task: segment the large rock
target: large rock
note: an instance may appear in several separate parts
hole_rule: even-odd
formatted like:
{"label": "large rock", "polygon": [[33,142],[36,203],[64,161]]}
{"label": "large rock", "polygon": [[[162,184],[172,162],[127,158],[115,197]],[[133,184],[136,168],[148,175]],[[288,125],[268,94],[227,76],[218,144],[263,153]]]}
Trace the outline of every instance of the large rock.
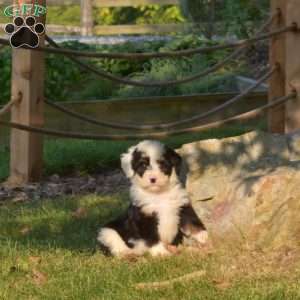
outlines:
{"label": "large rock", "polygon": [[238,242],[261,248],[275,248],[283,246],[296,246],[300,244],[300,133],[286,136],[256,132],[252,132],[241,136],[216,140],[207,140],[185,145],[178,151],[185,159],[188,170],[186,185],[197,212],[208,228],[211,238],[215,245],[237,246]]}

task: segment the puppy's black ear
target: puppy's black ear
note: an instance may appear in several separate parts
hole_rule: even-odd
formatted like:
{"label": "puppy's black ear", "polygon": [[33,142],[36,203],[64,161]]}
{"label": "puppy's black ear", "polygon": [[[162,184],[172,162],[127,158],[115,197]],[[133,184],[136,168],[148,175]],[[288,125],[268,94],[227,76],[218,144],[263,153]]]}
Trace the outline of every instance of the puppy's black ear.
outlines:
{"label": "puppy's black ear", "polygon": [[180,174],[182,163],[182,159],[180,155],[172,149],[168,147],[166,147],[166,150],[165,155],[166,159],[172,163],[172,165],[175,169],[177,175],[179,176]]}
{"label": "puppy's black ear", "polygon": [[130,148],[129,148],[128,152],[121,155],[121,166],[127,178],[131,178],[134,176],[134,172],[132,168],[131,161],[132,163],[132,158],[133,154],[136,149],[136,147],[134,146]]}

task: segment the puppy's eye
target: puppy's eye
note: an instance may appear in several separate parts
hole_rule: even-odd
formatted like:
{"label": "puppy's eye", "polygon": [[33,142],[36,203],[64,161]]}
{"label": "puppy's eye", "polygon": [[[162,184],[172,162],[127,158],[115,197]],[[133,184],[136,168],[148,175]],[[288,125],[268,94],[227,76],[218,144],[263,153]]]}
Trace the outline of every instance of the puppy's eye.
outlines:
{"label": "puppy's eye", "polygon": [[146,159],[141,160],[139,162],[139,166],[144,167],[148,167],[149,163]]}
{"label": "puppy's eye", "polygon": [[162,167],[169,167],[170,165],[168,162],[164,161],[158,161],[159,165]]}

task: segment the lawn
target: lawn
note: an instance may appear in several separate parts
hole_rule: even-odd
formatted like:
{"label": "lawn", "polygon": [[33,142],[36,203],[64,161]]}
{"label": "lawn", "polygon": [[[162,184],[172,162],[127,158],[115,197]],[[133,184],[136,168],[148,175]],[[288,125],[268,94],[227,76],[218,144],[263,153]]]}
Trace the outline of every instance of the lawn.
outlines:
{"label": "lawn", "polygon": [[[69,174],[75,171],[77,172],[88,173],[98,172],[104,169],[110,169],[119,167],[119,160],[120,154],[126,151],[128,147],[137,142],[95,141],[89,141],[67,140],[60,139],[56,140],[51,139],[45,141],[44,152],[44,162],[45,166],[44,171],[45,175],[59,174],[64,175]],[[245,124],[247,125],[229,126],[214,130],[210,130],[197,134],[191,134],[174,137],[164,140],[168,145],[174,148],[179,148],[182,144],[189,143],[194,141],[212,138],[221,138],[229,136],[234,136],[242,134],[254,128],[253,124]],[[9,168],[9,147],[0,147],[0,183],[8,176]],[[255,128],[264,128],[264,124],[256,124]]]}
{"label": "lawn", "polygon": [[[103,299],[107,300],[178,299],[231,299],[300,299],[299,268],[300,264],[295,260],[292,264],[280,259],[275,255],[243,251],[223,252],[219,251],[209,252],[184,249],[179,255],[166,258],[141,257],[136,261],[111,258],[106,257],[96,250],[95,238],[99,226],[125,209],[128,202],[128,194],[116,194],[104,197],[94,195],[20,204],[5,204],[0,207],[0,299]],[[142,282],[162,281],[174,278],[201,270],[203,275],[190,280],[168,285],[162,288],[148,288],[138,289],[136,285]]]}
{"label": "lawn", "polygon": [[[34,200],[24,203],[1,203],[0,212],[0,299],[83,299],[120,300],[167,299],[173,300],[186,299],[190,300],[205,299],[250,299],[300,299],[300,251],[284,249],[272,253],[233,246],[231,250],[217,249],[190,249],[182,246],[179,254],[168,258],[153,258],[146,256],[136,259],[119,259],[106,257],[97,249],[96,236],[100,226],[125,210],[130,200],[126,192],[104,196],[92,194],[84,196],[66,197],[53,200]],[[118,167],[120,154],[133,142],[107,142],[47,140],[45,145],[45,174],[62,173],[74,171],[89,172]],[[201,139],[238,135],[254,127],[248,126],[231,127],[168,139],[166,143],[175,148],[185,143]],[[138,288],[138,284],[172,280],[196,272],[201,275],[174,283],[169,281],[166,286],[157,288],[149,287]],[[0,160],[0,168],[2,176],[7,174],[8,160],[8,149],[2,149]]]}

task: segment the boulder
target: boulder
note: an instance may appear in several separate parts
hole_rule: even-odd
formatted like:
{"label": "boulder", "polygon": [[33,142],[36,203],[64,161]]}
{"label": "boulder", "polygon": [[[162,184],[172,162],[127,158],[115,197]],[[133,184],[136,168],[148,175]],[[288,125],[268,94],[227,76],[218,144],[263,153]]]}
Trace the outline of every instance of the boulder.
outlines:
{"label": "boulder", "polygon": [[184,145],[179,151],[187,165],[186,186],[195,209],[207,227],[214,245],[234,247],[241,244],[262,249],[275,248],[285,246],[298,246],[300,242],[300,132],[289,135],[280,135],[257,132],[251,132],[241,136],[222,139],[206,140]]}

